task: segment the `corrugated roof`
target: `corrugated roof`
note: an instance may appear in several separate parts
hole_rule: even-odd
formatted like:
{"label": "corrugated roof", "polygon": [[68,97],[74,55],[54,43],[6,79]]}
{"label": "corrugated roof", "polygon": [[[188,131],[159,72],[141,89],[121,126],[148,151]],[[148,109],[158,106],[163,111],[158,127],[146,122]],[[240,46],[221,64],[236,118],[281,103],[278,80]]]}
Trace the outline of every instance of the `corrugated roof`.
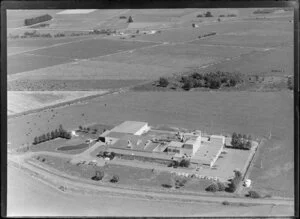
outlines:
{"label": "corrugated roof", "polygon": [[113,128],[111,131],[114,132],[126,133],[133,134],[140,130],[143,127],[148,124],[146,122],[132,121],[126,121]]}

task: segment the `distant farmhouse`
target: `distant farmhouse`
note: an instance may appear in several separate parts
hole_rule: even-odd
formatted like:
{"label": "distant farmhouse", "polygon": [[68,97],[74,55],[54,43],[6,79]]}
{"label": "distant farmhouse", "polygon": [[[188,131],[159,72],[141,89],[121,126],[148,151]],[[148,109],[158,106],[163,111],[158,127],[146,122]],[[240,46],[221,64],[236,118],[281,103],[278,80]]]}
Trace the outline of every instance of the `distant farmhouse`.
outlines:
{"label": "distant farmhouse", "polygon": [[208,137],[201,136],[201,131],[197,130],[191,133],[185,133],[154,130],[145,122],[131,121],[126,121],[110,130],[108,130],[101,134],[100,139],[109,146],[109,150],[114,152],[117,154],[139,157],[143,157],[148,158],[167,161],[173,159],[177,159],[185,157],[190,158],[191,163],[205,165],[212,167],[220,155],[225,144],[225,136],[212,135]]}

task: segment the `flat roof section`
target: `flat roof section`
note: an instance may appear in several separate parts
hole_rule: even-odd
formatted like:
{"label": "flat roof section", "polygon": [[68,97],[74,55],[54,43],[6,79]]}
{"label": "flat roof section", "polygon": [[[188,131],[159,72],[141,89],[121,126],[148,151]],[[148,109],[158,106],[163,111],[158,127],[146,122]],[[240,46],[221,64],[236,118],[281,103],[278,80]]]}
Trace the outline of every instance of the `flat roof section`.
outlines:
{"label": "flat roof section", "polygon": [[200,147],[193,157],[192,156],[192,161],[201,162],[209,164],[217,154],[222,148],[223,146],[222,144],[218,144],[210,142],[204,142]]}
{"label": "flat roof section", "polygon": [[111,132],[116,132],[132,134],[136,133],[138,131],[146,125],[148,125],[149,124],[145,122],[133,121],[126,121],[117,126],[112,129]]}

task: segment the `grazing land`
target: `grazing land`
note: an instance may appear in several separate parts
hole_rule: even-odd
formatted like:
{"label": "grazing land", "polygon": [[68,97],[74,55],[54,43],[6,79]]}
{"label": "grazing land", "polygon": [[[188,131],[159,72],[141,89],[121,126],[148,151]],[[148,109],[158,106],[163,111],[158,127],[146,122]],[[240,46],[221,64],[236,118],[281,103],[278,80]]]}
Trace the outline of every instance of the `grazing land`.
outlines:
{"label": "grazing land", "polygon": [[[294,195],[294,171],[293,94],[288,88],[288,77],[293,76],[293,11],[274,9],[262,13],[256,8],[241,9],[182,9],[164,10],[160,9],[72,10],[8,10],[8,64],[8,149],[9,153],[8,188],[9,214],[15,216],[55,215],[152,216],[284,216],[293,214],[292,202]],[[150,126],[172,131],[199,130],[204,134],[231,136],[233,132],[244,133],[252,136],[253,142],[260,142],[244,178],[252,180],[250,188],[239,185],[235,192],[219,191],[215,193],[204,191],[213,181],[182,175],[193,172],[228,179],[236,174],[233,170],[238,166],[242,172],[247,168],[250,151],[224,147],[213,166],[197,169],[194,164],[189,167],[169,167],[165,164],[117,157],[110,159],[102,157],[97,153],[112,149],[98,138],[108,130],[126,120],[149,122]],[[196,72],[202,74],[219,72],[241,73],[249,82],[225,88],[194,88],[189,91],[182,89],[170,89],[176,77]],[[61,125],[72,134],[71,139],[58,138],[33,145],[34,139],[57,129]],[[30,26],[24,26],[24,20],[47,14],[54,19]],[[270,197],[253,200],[245,196],[251,189]],[[165,88],[156,85],[161,78],[169,79],[169,84]],[[181,188],[167,187],[176,180],[181,182]],[[104,171],[104,177],[98,181],[96,175]],[[252,84],[252,77],[260,79]],[[24,202],[27,196],[33,197]]]}

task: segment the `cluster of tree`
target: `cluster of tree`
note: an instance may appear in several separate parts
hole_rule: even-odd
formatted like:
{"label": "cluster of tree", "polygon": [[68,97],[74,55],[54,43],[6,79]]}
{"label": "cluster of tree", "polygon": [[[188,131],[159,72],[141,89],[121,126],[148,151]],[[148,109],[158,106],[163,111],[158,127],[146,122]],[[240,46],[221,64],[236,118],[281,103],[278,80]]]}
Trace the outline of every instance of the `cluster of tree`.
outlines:
{"label": "cluster of tree", "polygon": [[48,14],[44,14],[46,15],[42,15],[37,17],[26,19],[24,21],[25,26],[27,26],[43,22],[53,19],[51,18],[53,17]]}
{"label": "cluster of tree", "polygon": [[61,124],[59,127],[60,128],[55,130],[39,136],[35,137],[34,140],[33,144],[35,145],[43,142],[51,140],[57,138],[61,138],[70,139],[71,137],[71,133],[66,131],[62,126]]}
{"label": "cluster of tree", "polygon": [[293,90],[294,88],[294,78],[295,77],[291,76],[287,78],[289,79],[287,81],[288,87],[288,89]]}
{"label": "cluster of tree", "polygon": [[159,82],[158,80],[158,85],[162,87],[167,87],[169,83],[168,79],[164,77],[160,77]]}
{"label": "cluster of tree", "polygon": [[224,183],[220,182],[216,182],[215,184],[215,182],[211,184],[204,190],[211,192],[224,191],[225,191],[226,187]]}
{"label": "cluster of tree", "polygon": [[183,83],[182,88],[185,90],[190,90],[191,88],[204,87],[212,89],[218,89],[222,86],[233,87],[237,85],[239,83],[243,82],[242,77],[240,73],[236,73],[224,72],[216,71],[218,72],[212,72],[204,74],[201,74],[197,72],[195,72],[187,76],[182,76],[180,82]]}
{"label": "cluster of tree", "polygon": [[106,158],[107,156],[110,160],[114,159],[115,155],[116,156],[115,152],[110,152],[104,151],[102,157]]}
{"label": "cluster of tree", "polygon": [[242,173],[240,171],[236,170],[235,172],[234,170],[235,175],[233,179],[231,179],[229,185],[228,183],[228,188],[227,188],[229,192],[235,192],[235,191],[242,180]]}
{"label": "cluster of tree", "polygon": [[174,160],[168,164],[168,167],[175,167],[173,168],[182,167],[189,167],[190,165],[190,160],[188,159],[183,159],[180,161]]}
{"label": "cluster of tree", "polygon": [[245,135],[240,134],[240,133],[238,134],[234,132],[232,135],[232,138],[231,143],[232,147],[239,149],[242,149],[247,150],[251,149],[252,143],[251,144],[252,140],[252,139],[251,135],[248,135],[248,136],[244,134]]}
{"label": "cluster of tree", "polygon": [[211,32],[213,33],[210,33],[198,36],[198,38],[203,38],[209,36],[216,35],[216,32]]}

